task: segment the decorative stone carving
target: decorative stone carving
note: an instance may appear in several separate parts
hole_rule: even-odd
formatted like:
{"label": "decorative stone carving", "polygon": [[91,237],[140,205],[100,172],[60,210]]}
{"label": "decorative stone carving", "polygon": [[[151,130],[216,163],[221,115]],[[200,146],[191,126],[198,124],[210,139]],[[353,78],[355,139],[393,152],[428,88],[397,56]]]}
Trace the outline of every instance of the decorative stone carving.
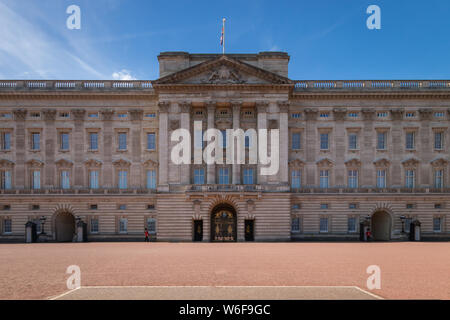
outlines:
{"label": "decorative stone carving", "polygon": [[29,167],[34,168],[39,168],[44,166],[44,162],[40,160],[36,159],[31,159],[30,161],[29,159],[26,163]]}
{"label": "decorative stone carving", "polygon": [[316,163],[318,166],[323,167],[329,167],[333,166],[333,162],[330,159],[326,158],[321,158],[323,159],[319,159]]}
{"label": "decorative stone carving", "polygon": [[82,109],[72,109],[71,112],[74,118],[74,120],[79,120],[77,121],[84,120],[84,116],[86,112],[86,110]]}
{"label": "decorative stone carving", "polygon": [[184,102],[180,102],[179,105],[181,113],[190,113],[192,103],[188,101],[182,101]]}
{"label": "decorative stone carving", "polygon": [[102,166],[102,162],[100,160],[94,159],[89,159],[84,162],[84,164],[88,167],[97,167],[97,168]]}
{"label": "decorative stone carving", "polygon": [[60,159],[55,162],[55,163],[58,167],[62,167],[66,168],[71,167],[73,166],[73,162],[69,160],[65,159]]}
{"label": "decorative stone carving", "polygon": [[56,119],[56,115],[57,111],[54,109],[45,109],[44,111],[43,109],[44,120],[49,121],[54,121]]}
{"label": "decorative stone carving", "polygon": [[278,120],[272,119],[268,121],[268,129],[278,129]]}
{"label": "decorative stone carving", "polygon": [[278,101],[277,103],[279,108],[279,112],[282,113],[287,113],[289,112],[289,108],[290,104],[289,101]]}
{"label": "decorative stone carving", "polygon": [[203,79],[202,81],[203,83],[218,84],[238,84],[245,83],[245,80],[243,80],[237,70],[233,69],[224,65],[222,65],[218,67],[219,68],[213,70],[209,75],[207,79]]}
{"label": "decorative stone carving", "polygon": [[363,120],[373,120],[375,116],[375,110],[371,108],[364,108],[360,111],[362,112]]}
{"label": "decorative stone carving", "polygon": [[402,120],[403,118],[404,113],[404,109],[402,108],[397,108],[395,109],[391,109],[390,111],[392,119],[392,120],[397,121]]}
{"label": "decorative stone carving", "polygon": [[433,167],[447,167],[449,161],[444,158],[441,157],[439,158],[434,159],[431,161],[430,162]]}
{"label": "decorative stone carving", "polygon": [[242,101],[238,101],[234,100],[235,101],[231,101],[231,105],[232,107],[233,113],[239,113],[241,109],[242,105]]}
{"label": "decorative stone carving", "polygon": [[157,168],[158,166],[158,162],[154,161],[150,159],[146,161],[142,164],[146,167],[149,168]]}
{"label": "decorative stone carving", "polygon": [[334,119],[338,121],[342,121],[345,120],[347,113],[347,109],[345,108],[335,108],[333,109]]}
{"label": "decorative stone carving", "polygon": [[289,162],[289,166],[292,168],[299,168],[304,166],[305,162],[299,159],[294,159],[296,160],[293,160]]}
{"label": "decorative stone carving", "polygon": [[129,167],[131,164],[131,162],[127,160],[123,159],[120,159],[113,161],[113,165],[117,167],[124,168]]}
{"label": "decorative stone carving", "polygon": [[143,110],[139,109],[131,109],[130,111],[129,109],[130,119],[133,121],[139,121],[143,119]]}
{"label": "decorative stone carving", "polygon": [[351,158],[353,159],[350,159],[346,161],[345,160],[345,165],[348,167],[359,167],[361,166],[361,162],[360,160],[356,158]]}
{"label": "decorative stone carving", "polygon": [[413,157],[406,159],[402,161],[403,166],[408,167],[415,167],[420,163],[419,159],[415,158],[416,157]]}
{"label": "decorative stone carving", "polygon": [[376,167],[388,167],[390,165],[390,161],[386,158],[381,158],[377,159],[373,162]]}
{"label": "decorative stone carving", "polygon": [[27,111],[26,109],[18,109],[13,111],[15,118],[15,120],[20,120],[22,121],[26,119]]}
{"label": "decorative stone carving", "polygon": [[267,111],[268,106],[268,102],[264,101],[259,101],[257,102],[256,103],[256,108],[258,113],[266,113]]}
{"label": "decorative stone carving", "polygon": [[170,128],[171,130],[175,130],[179,128],[180,127],[179,122],[181,121],[177,120],[170,120]]}
{"label": "decorative stone carving", "polygon": [[304,111],[306,120],[317,120],[318,110],[309,108],[308,108],[304,109]]}
{"label": "decorative stone carving", "polygon": [[426,109],[422,108],[424,109],[419,109],[419,112],[421,120],[430,120],[432,117],[432,110],[430,109]]}
{"label": "decorative stone carving", "polygon": [[114,110],[108,108],[106,109],[102,109],[101,112],[103,120],[107,121],[111,121],[113,119],[114,111]]}
{"label": "decorative stone carving", "polygon": [[10,168],[14,166],[14,162],[6,159],[0,159],[0,167],[3,168]]}
{"label": "decorative stone carving", "polygon": [[168,112],[170,107],[170,103],[166,101],[162,101],[158,103],[159,111],[161,113],[166,113]]}

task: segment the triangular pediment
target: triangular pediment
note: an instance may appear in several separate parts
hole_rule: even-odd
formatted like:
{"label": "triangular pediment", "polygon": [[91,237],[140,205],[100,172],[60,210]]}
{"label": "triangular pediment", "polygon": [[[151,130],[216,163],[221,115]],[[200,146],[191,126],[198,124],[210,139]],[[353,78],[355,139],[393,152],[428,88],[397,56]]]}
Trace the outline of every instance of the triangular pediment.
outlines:
{"label": "triangular pediment", "polygon": [[218,58],[204,62],[161,78],[153,82],[153,86],[164,85],[198,85],[202,84],[209,85],[215,85],[260,84],[266,85],[275,84],[295,84],[292,80],[274,73],[226,56],[225,55]]}

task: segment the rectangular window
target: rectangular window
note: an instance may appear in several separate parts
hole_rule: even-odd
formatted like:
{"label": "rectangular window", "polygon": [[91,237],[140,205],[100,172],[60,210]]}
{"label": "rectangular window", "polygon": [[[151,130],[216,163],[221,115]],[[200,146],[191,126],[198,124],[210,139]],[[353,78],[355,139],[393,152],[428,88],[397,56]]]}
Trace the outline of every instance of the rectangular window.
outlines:
{"label": "rectangular window", "polygon": [[434,115],[436,118],[443,118],[444,116],[444,112],[435,112]]}
{"label": "rectangular window", "polygon": [[64,189],[68,189],[70,188],[70,184],[69,171],[64,170],[62,171],[61,172],[61,188]]}
{"label": "rectangular window", "polygon": [[324,133],[320,134],[320,149],[323,150],[328,150],[329,148],[329,134],[327,133]]}
{"label": "rectangular window", "polygon": [[411,226],[412,218],[406,218],[405,221],[405,232],[407,233],[411,232],[410,231]]}
{"label": "rectangular window", "polygon": [[92,118],[90,119],[94,118],[94,119],[99,117],[98,113],[89,113],[88,116],[88,118]]}
{"label": "rectangular window", "polygon": [[295,150],[300,150],[301,148],[301,134],[299,133],[293,133],[292,136],[292,149]]}
{"label": "rectangular window", "polygon": [[357,209],[358,207],[359,206],[355,203],[350,203],[349,205],[349,209]]}
{"label": "rectangular window", "polygon": [[323,210],[327,210],[329,207],[330,206],[326,203],[322,203],[321,205],[320,203],[320,208]]}
{"label": "rectangular window", "polygon": [[222,138],[222,142],[221,146],[222,148],[226,148],[227,146],[227,141],[226,130],[221,130]]}
{"label": "rectangular window", "polygon": [[2,132],[0,136],[0,150],[5,151],[7,151],[11,149],[11,134],[8,132]]}
{"label": "rectangular window", "polygon": [[89,136],[89,149],[92,150],[98,150],[98,133],[90,133]]}
{"label": "rectangular window", "polygon": [[351,118],[357,118],[358,116],[358,112],[351,112],[347,114],[349,115],[348,116]]}
{"label": "rectangular window", "polygon": [[31,149],[34,150],[40,150],[40,133],[32,133],[31,138]]}
{"label": "rectangular window", "polygon": [[414,188],[415,186],[415,171],[413,170],[406,170],[405,173],[406,179],[405,184],[406,188]]}
{"label": "rectangular window", "polygon": [[378,112],[377,115],[378,118],[386,118],[388,115],[388,113],[386,112]]}
{"label": "rectangular window", "polygon": [[227,168],[219,168],[219,184],[229,184],[229,169]]}
{"label": "rectangular window", "polygon": [[434,147],[437,150],[443,150],[444,148],[444,141],[443,136],[444,138],[444,133],[442,132],[435,132]]}
{"label": "rectangular window", "polygon": [[353,233],[351,232],[355,232],[357,231],[356,229],[357,225],[356,222],[356,218],[354,217],[349,217],[348,220],[348,232]]}
{"label": "rectangular window", "polygon": [[246,135],[245,136],[245,148],[250,148],[250,136]]}
{"label": "rectangular window", "polygon": [[40,171],[38,170],[34,170],[36,171],[32,171],[32,189],[36,189],[34,190],[40,189],[41,182],[40,175]]}
{"label": "rectangular window", "polygon": [[443,188],[443,178],[444,172],[441,168],[441,170],[435,170],[434,175],[434,182],[435,188]]}
{"label": "rectangular window", "polygon": [[298,217],[293,217],[291,220],[291,232],[296,233],[300,232],[300,218]]}
{"label": "rectangular window", "polygon": [[433,231],[436,232],[441,232],[441,217],[434,217],[433,220]]}
{"label": "rectangular window", "polygon": [[92,189],[98,189],[99,187],[99,171],[97,170],[93,170],[89,171],[89,187]]}
{"label": "rectangular window", "polygon": [[301,113],[292,113],[291,116],[293,119],[297,119],[301,118]]}
{"label": "rectangular window", "polygon": [[7,234],[12,233],[12,220],[10,219],[6,219],[4,220],[3,221],[3,233]]}
{"label": "rectangular window", "polygon": [[205,181],[204,176],[205,178],[204,172],[204,168],[198,168],[194,169],[194,184],[201,185],[205,183]]}
{"label": "rectangular window", "polygon": [[146,116],[144,117],[149,118],[156,118],[156,113],[148,113],[144,115]]}
{"label": "rectangular window", "polygon": [[415,112],[407,112],[406,114],[406,118],[415,118]]}
{"label": "rectangular window", "polygon": [[4,190],[8,190],[12,188],[12,182],[11,175],[11,171],[7,170],[3,171],[0,171],[0,189]]}
{"label": "rectangular window", "polygon": [[69,150],[69,134],[67,133],[61,133],[60,136],[60,149],[63,150]]}
{"label": "rectangular window", "polygon": [[377,188],[386,188],[386,170],[377,170]]}
{"label": "rectangular window", "polygon": [[147,133],[147,150],[156,150],[156,138],[155,133]]}
{"label": "rectangular window", "polygon": [[385,150],[386,148],[387,133],[385,132],[378,132],[377,135],[377,149],[381,150]]}
{"label": "rectangular window", "polygon": [[127,206],[124,204],[120,204],[118,207],[119,210],[126,210]]}
{"label": "rectangular window", "polygon": [[349,170],[348,173],[348,187],[351,188],[357,188],[358,186],[358,170]]}
{"label": "rectangular window", "polygon": [[291,175],[291,187],[294,188],[300,188],[301,186],[301,171],[299,170],[292,170]]}
{"label": "rectangular window", "polygon": [[118,185],[119,189],[127,189],[127,171],[123,170],[120,170],[118,173]]}
{"label": "rectangular window", "polygon": [[358,135],[356,133],[352,133],[348,135],[349,141],[349,150],[354,150],[358,149]]}
{"label": "rectangular window", "polygon": [[152,169],[151,170],[147,170],[147,189],[156,189],[156,170]]}
{"label": "rectangular window", "polygon": [[90,221],[90,232],[93,233],[98,233],[99,231],[99,222],[97,218],[92,218]]}
{"label": "rectangular window", "polygon": [[327,233],[328,231],[328,219],[327,217],[324,217],[320,218],[320,232],[323,233]]}
{"label": "rectangular window", "polygon": [[320,170],[320,188],[328,188],[329,186],[329,170]]}
{"label": "rectangular window", "polygon": [[147,228],[149,233],[154,234],[156,233],[156,219],[154,218],[148,218],[147,221]]}
{"label": "rectangular window", "polygon": [[122,233],[127,233],[127,228],[128,222],[126,218],[121,218],[119,221],[119,232]]}
{"label": "rectangular window", "polygon": [[126,150],[127,148],[127,134],[125,133],[120,133],[118,134],[119,150]]}
{"label": "rectangular window", "polygon": [[406,148],[407,150],[411,150],[415,149],[415,133],[413,132],[407,132],[406,135]]}
{"label": "rectangular window", "polygon": [[253,177],[254,177],[254,173],[252,168],[248,168],[244,169],[244,178],[243,176],[244,184],[246,185],[250,185],[254,184]]}

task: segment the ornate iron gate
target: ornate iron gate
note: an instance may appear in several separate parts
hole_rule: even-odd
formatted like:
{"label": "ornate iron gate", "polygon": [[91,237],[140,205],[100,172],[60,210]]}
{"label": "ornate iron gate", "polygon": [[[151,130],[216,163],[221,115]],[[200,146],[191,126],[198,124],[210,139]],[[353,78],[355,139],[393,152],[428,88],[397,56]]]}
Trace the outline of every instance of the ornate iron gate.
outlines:
{"label": "ornate iron gate", "polygon": [[212,241],[219,242],[235,242],[237,237],[236,236],[237,232],[236,231],[236,214],[230,210],[226,209],[221,209],[216,211],[212,214],[211,221],[211,229]]}

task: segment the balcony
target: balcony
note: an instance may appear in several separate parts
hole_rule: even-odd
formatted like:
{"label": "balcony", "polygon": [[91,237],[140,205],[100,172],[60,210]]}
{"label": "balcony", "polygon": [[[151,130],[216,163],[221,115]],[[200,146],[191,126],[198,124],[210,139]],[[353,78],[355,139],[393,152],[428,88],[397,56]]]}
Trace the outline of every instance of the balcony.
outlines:
{"label": "balcony", "polygon": [[96,80],[0,80],[0,91],[21,91],[25,90],[32,91],[38,90],[39,91],[104,91],[125,91],[134,90],[149,91],[153,92],[152,82],[147,80],[140,81],[136,80],[132,81]]}

